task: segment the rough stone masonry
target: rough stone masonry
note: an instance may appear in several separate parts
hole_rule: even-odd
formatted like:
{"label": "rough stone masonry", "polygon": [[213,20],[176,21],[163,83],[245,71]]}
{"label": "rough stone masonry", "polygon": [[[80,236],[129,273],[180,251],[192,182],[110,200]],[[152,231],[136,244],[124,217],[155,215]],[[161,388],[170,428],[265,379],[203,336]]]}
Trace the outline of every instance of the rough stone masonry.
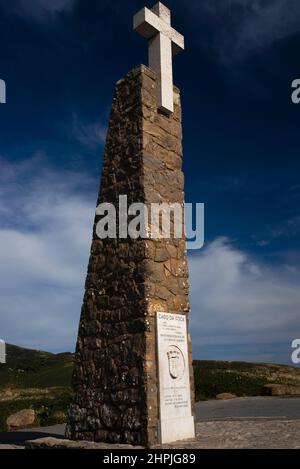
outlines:
{"label": "rough stone masonry", "polygon": [[[70,409],[66,434],[69,439],[151,446],[159,443],[158,425],[159,417],[159,402],[155,320],[157,312],[168,312],[189,315],[188,270],[184,239],[98,239],[96,232],[96,216],[83,305],[80,322],[73,379],[74,399]],[[174,113],[168,116],[158,112],[157,93],[158,80],[156,73],[144,66],[140,66],[117,82],[108,131],[98,205],[102,202],[110,202],[118,206],[119,195],[128,195],[128,203],[143,202],[148,206],[152,203],[184,203],[184,179],[182,169],[182,139],[180,91],[174,86]],[[189,339],[189,365],[192,401],[194,394],[191,347]]]}

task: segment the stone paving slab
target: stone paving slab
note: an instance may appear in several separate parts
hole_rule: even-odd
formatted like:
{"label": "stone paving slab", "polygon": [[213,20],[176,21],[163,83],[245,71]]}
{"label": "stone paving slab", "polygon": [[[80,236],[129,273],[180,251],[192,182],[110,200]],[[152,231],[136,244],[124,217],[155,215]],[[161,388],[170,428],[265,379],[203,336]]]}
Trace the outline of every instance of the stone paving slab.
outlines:
{"label": "stone paving slab", "polygon": [[245,420],[237,419],[230,421],[209,421],[196,424],[196,441],[191,441],[183,443],[175,443],[163,446],[164,449],[197,449],[295,449],[300,449],[300,420],[285,420],[263,419],[257,419]]}
{"label": "stone paving slab", "polygon": [[[155,446],[153,449],[255,449],[300,449],[300,420],[281,420],[258,418],[246,419],[223,420],[215,421],[203,421],[196,424],[196,439],[179,442],[166,445]],[[111,445],[103,443],[85,442],[77,442],[53,438],[42,438],[40,439],[26,442],[25,444],[27,449],[38,449],[42,448],[49,449],[53,448],[84,449],[108,449],[112,450],[129,449],[134,449],[129,445]],[[141,447],[133,447],[135,448],[142,449]]]}

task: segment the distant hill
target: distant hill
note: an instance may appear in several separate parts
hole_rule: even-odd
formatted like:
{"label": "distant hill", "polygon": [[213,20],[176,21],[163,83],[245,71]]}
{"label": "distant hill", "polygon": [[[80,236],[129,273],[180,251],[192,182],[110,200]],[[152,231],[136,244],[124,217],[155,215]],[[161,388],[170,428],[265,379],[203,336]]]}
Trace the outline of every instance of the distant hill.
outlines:
{"label": "distant hill", "polygon": [[[230,392],[239,396],[246,395],[260,395],[262,387],[266,384],[271,383],[295,385],[300,386],[300,369],[286,365],[266,364],[259,364],[243,362],[213,361],[204,361],[194,360],[194,367],[196,395],[197,400],[201,399],[214,398],[218,393]],[[0,390],[6,388],[21,388],[25,389],[33,388],[70,387],[73,368],[73,354],[69,353],[54,354],[47,352],[27,349],[7,344],[7,364],[0,366]]]}
{"label": "distant hill", "polygon": [[[33,408],[36,412],[37,418],[35,425],[48,425],[65,422],[66,414],[71,398],[71,381],[74,355],[70,353],[53,354],[48,352],[26,349],[12,345],[7,345],[7,364],[0,365],[0,431],[6,429],[6,418],[13,413],[26,408]],[[211,399],[222,393],[231,393],[237,396],[257,396],[262,394],[264,385],[271,383],[300,386],[300,369],[284,365],[260,364],[241,362],[203,361],[194,360],[194,367],[196,400]]]}
{"label": "distant hill", "polygon": [[47,352],[27,349],[7,344],[7,363],[0,366],[0,389],[9,387],[24,388],[46,388],[54,386],[57,387],[70,387],[73,365],[73,355],[70,353],[54,354]]}
{"label": "distant hill", "polygon": [[6,420],[8,416],[23,409],[30,408],[35,409],[36,417],[35,425],[44,426],[66,422],[66,414],[71,398],[71,390],[70,386],[73,367],[73,355],[70,353],[54,354],[46,352],[26,349],[12,345],[7,344],[7,364],[0,364],[0,431],[7,431]]}
{"label": "distant hill", "polygon": [[263,387],[267,384],[281,384],[295,386],[300,386],[300,368],[284,365],[241,362],[215,361],[200,361],[196,360],[194,363],[195,386],[196,400],[202,400],[214,398],[219,394],[224,393],[231,393],[237,396],[260,396],[263,392]]}

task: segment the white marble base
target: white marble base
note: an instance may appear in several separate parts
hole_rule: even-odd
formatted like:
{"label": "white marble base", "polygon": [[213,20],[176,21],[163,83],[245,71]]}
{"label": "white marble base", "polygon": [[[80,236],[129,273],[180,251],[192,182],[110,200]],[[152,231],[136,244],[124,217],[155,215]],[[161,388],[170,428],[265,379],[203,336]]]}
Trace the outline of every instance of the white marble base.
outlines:
{"label": "white marble base", "polygon": [[160,423],[160,439],[162,444],[175,442],[181,440],[190,439],[195,438],[195,426],[194,417],[190,416],[191,417],[186,417],[178,418],[163,420]]}
{"label": "white marble base", "polygon": [[192,415],[191,402],[191,395],[189,371],[189,361],[187,335],[187,323],[185,315],[171,313],[157,312],[157,345],[159,377],[159,397],[160,419],[159,427],[161,444],[168,443],[180,440],[194,438],[195,432],[194,419]]}

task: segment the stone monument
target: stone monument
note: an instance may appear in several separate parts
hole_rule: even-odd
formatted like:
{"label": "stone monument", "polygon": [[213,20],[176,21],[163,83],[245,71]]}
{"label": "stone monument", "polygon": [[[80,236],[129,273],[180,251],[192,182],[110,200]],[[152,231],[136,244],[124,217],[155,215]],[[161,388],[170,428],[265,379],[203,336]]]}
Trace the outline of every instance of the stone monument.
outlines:
{"label": "stone monument", "polygon": [[[74,398],[70,407],[66,434],[69,439],[88,440],[149,446],[194,437],[194,390],[191,343],[187,332],[189,308],[188,287],[188,271],[184,230],[181,238],[149,237],[134,239],[128,236],[100,239],[97,234],[98,216],[96,212],[92,243],[76,350],[73,380]],[[106,144],[98,204],[110,203],[117,207],[121,196],[126,195],[128,204],[142,203],[149,207],[153,204],[184,204],[184,180],[182,170],[182,139],[180,91],[173,86],[172,69],[172,55],[184,48],[184,38],[171,27],[170,11],[159,2],[151,10],[145,8],[134,17],[134,29],[149,40],[149,68],[142,65],[130,72],[116,84]]]}

